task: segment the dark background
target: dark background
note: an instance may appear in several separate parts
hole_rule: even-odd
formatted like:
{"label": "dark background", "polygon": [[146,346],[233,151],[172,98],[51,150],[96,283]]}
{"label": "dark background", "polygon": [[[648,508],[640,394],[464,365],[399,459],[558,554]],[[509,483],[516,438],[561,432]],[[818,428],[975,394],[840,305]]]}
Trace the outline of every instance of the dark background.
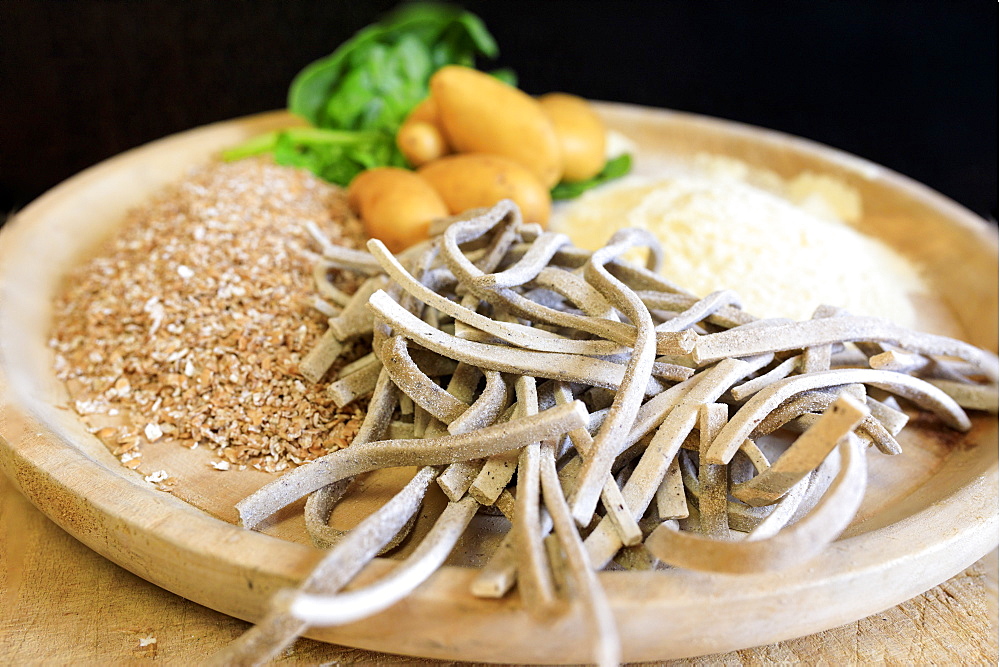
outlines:
{"label": "dark background", "polygon": [[[659,106],[737,120],[807,137],[869,159],[923,182],[994,222],[998,212],[998,10],[996,2],[947,0],[937,2],[872,0],[727,2],[684,0],[654,2],[486,1],[457,2],[481,16],[501,46],[499,65],[512,67],[528,93],[562,90],[592,98]],[[71,174],[126,149],[193,126],[284,106],[287,85],[302,66],[323,55],[397,3],[326,0],[250,1],[0,0],[0,214],[17,209]]]}

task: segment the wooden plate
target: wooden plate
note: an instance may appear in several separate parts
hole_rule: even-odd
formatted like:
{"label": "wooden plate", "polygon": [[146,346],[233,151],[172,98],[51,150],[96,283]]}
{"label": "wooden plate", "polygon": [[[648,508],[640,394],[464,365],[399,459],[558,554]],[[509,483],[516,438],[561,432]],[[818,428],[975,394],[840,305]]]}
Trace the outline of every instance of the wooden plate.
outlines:
{"label": "wooden plate", "polygon": [[[57,524],[98,552],[149,581],[203,605],[251,621],[260,617],[272,593],[301,579],[321,556],[304,538],[300,520],[289,512],[261,533],[237,528],[232,504],[271,477],[263,473],[209,474],[206,453],[168,447],[145,449],[144,466],[167,469],[181,481],[173,495],[156,490],[137,473],[124,468],[67,408],[66,390],[54,376],[47,340],[52,298],[67,267],[80,261],[121,222],[124,212],[221,150],[257,133],[289,124],[285,113],[272,113],[204,127],[158,141],[97,165],[50,191],[7,223],[0,238],[0,465],[22,492]],[[887,609],[950,578],[991,550],[998,540],[997,420],[979,415],[970,434],[960,435],[931,428],[909,429],[901,456],[870,456],[871,486],[859,515],[842,538],[814,560],[782,573],[718,577],[682,571],[601,573],[618,622],[627,661],[667,659],[728,651],[815,633]],[[625,105],[599,105],[608,122],[639,145],[637,171],[652,171],[660,160],[683,161],[702,151],[730,155],[788,178],[806,170],[835,175],[861,191],[865,206],[864,230],[892,244],[922,267],[935,291],[924,325],[994,350],[997,342],[997,246],[994,229],[966,210],[918,184],[868,162],[794,137],[717,120]],[[516,593],[501,601],[476,600],[467,591],[474,569],[449,564],[403,602],[368,620],[337,628],[313,630],[308,636],[344,645],[424,657],[484,661],[559,663],[589,661],[584,625],[576,615],[539,621],[521,609]],[[379,501],[381,485],[373,482],[352,506],[359,512]],[[360,580],[371,581],[392,566],[380,558],[363,571]],[[459,557],[473,561],[474,548],[466,546]]]}

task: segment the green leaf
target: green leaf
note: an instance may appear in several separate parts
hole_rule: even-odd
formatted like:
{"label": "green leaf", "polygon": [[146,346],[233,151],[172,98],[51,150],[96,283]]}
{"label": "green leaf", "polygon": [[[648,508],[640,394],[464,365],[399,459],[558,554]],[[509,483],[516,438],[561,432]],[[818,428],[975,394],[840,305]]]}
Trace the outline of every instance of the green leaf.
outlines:
{"label": "green leaf", "polygon": [[396,48],[393,55],[400,68],[403,81],[421,81],[428,80],[433,72],[433,68],[429,52],[425,44],[413,35],[407,35],[402,38]]}
{"label": "green leaf", "polygon": [[382,132],[372,131],[341,131],[307,127],[269,133],[253,139],[225,153],[223,157],[228,160],[237,159],[265,152],[273,152],[275,161],[279,164],[307,169],[326,180],[346,186],[354,176],[362,170],[382,165],[402,166],[403,159],[396,148],[392,136]]}
{"label": "green leaf", "polygon": [[359,52],[377,40],[381,30],[376,24],[358,32],[345,46],[351,44],[350,48],[340,48],[330,55],[313,62],[297,74],[290,86],[287,105],[289,110],[315,125],[322,125],[321,114],[336,83],[343,75],[345,67],[345,60],[355,52]]}
{"label": "green leaf", "polygon": [[456,22],[462,26],[475,51],[481,55],[489,59],[495,59],[499,54],[499,49],[497,43],[487,29],[484,23],[476,16],[470,13],[462,13],[456,18]]}
{"label": "green leaf", "polygon": [[572,199],[580,196],[583,192],[621,177],[630,172],[632,160],[630,154],[623,154],[606,162],[602,171],[593,178],[583,181],[571,183],[558,183],[551,191],[551,195],[554,200],[561,200]]}
{"label": "green leaf", "polygon": [[[427,83],[432,73],[442,66],[451,63],[472,65],[477,55],[496,57],[497,45],[478,17],[457,7],[432,3],[407,3],[391,14],[383,21],[363,29],[330,55],[307,66],[293,79],[288,98],[288,109],[316,126],[338,129],[365,129],[376,126],[388,129],[402,122],[406,112],[427,94]],[[377,97],[394,99],[391,105],[373,101]],[[370,99],[366,103],[362,98],[367,95]]]}

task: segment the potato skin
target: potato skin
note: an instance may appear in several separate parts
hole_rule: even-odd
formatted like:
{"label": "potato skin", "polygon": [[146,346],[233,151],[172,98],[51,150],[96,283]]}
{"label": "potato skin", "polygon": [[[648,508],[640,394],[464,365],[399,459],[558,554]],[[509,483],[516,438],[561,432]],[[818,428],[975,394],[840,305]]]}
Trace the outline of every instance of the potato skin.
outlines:
{"label": "potato skin", "polygon": [[582,98],[564,93],[549,93],[538,98],[539,103],[554,125],[563,157],[563,181],[574,182],[586,180],[595,176],[600,172],[606,161],[605,151],[606,127],[587,101]]}
{"label": "potato skin", "polygon": [[412,121],[408,120],[399,129],[396,136],[396,144],[410,165],[416,167],[441,157],[448,153],[448,148],[445,138],[437,126],[429,122],[416,120]]}
{"label": "potato skin", "polygon": [[507,157],[484,153],[462,153],[444,157],[427,164],[418,169],[418,173],[438,192],[452,214],[457,214],[472,208],[493,206],[502,199],[511,199],[519,206],[525,221],[547,224],[551,209],[551,198],[548,188],[544,187],[533,173],[521,164]]}
{"label": "potato skin", "polygon": [[438,109],[435,101],[430,95],[414,106],[410,111],[404,123],[413,121],[420,122],[425,122],[437,125],[439,123],[438,116]]}
{"label": "potato skin", "polygon": [[430,79],[431,96],[437,107],[438,117],[449,144],[459,153],[486,153],[504,156],[522,164],[535,174],[545,188],[550,188],[558,182],[562,174],[562,155],[554,126],[537,101],[525,93],[482,72],[462,66],[450,65],[439,69]]}
{"label": "potato skin", "polygon": [[391,252],[399,252],[426,238],[430,223],[433,219],[448,216],[448,209],[444,201],[430,184],[415,172],[395,167],[379,167],[359,173],[349,185],[347,195],[349,204],[359,215],[369,236],[382,240]]}
{"label": "potato skin", "polygon": [[396,144],[411,166],[416,167],[452,152],[439,119],[437,105],[434,99],[428,96],[412,108],[396,133]]}

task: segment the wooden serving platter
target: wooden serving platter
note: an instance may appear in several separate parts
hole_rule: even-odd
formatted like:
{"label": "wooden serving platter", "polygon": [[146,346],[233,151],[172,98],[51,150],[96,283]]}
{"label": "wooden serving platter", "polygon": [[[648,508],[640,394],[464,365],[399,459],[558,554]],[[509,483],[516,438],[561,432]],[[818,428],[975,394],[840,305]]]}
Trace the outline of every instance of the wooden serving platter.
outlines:
{"label": "wooden serving platter", "polygon": [[[66,270],[86,257],[122,221],[125,211],[224,149],[260,132],[288,125],[288,115],[271,113],[200,128],[141,147],[89,169],[46,194],[6,224],[0,240],[0,464],[22,493],[65,530],[104,556],[157,585],[226,614],[252,621],[260,617],[273,593],[302,579],[322,554],[310,546],[296,512],[285,512],[258,533],[235,526],[234,503],[273,477],[256,471],[218,473],[209,467],[210,453],[169,446],[146,447],[139,472],[124,468],[69,409],[66,389],[55,377],[47,344],[51,301]],[[626,661],[639,661],[703,655],[776,642],[842,625],[898,604],[955,575],[996,546],[998,525],[997,420],[977,415],[972,431],[964,436],[928,428],[907,430],[899,457],[869,456],[870,488],[858,517],[841,538],[814,560],[781,573],[736,576],[712,575],[675,570],[648,572],[605,572],[600,575],[619,625]],[[860,191],[865,205],[864,231],[884,239],[921,266],[934,291],[920,326],[996,350],[998,249],[994,229],[968,211],[920,185],[866,161],[787,135],[707,118],[625,105],[599,104],[608,124],[636,142],[636,171],[651,171],[664,161],[683,162],[701,151],[729,155],[788,178],[806,170],[834,175]],[[488,521],[482,520],[450,562],[407,599],[373,618],[345,626],[311,631],[308,636],[344,645],[423,657],[484,661],[559,663],[588,661],[585,625],[574,614],[554,620],[536,618],[521,607],[516,593],[500,601],[478,600],[467,593],[478,555],[494,533]],[[405,470],[370,479],[336,519],[348,525],[383,500]],[[179,480],[173,493],[158,491],[142,477],[161,468]],[[362,572],[361,582],[374,580],[393,565],[380,558]]]}

